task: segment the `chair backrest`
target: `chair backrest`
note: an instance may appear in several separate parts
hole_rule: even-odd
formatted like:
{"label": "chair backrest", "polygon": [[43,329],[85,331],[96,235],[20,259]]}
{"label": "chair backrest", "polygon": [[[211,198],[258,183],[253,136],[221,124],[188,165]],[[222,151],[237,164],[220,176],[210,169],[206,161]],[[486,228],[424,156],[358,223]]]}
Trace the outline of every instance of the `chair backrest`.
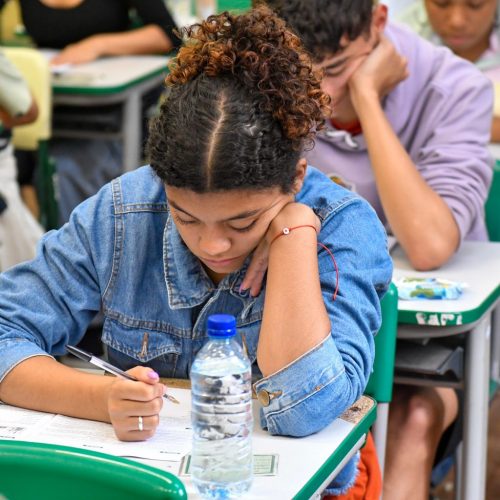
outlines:
{"label": "chair backrest", "polygon": [[187,494],[183,484],[177,477],[168,472],[125,459],[87,450],[49,444],[0,440],[0,497],[12,499],[26,499],[35,498],[40,500],[49,499],[94,500],[119,498],[120,500],[153,499],[187,499]]}
{"label": "chair backrest", "polygon": [[500,160],[497,160],[493,172],[493,179],[485,206],[485,215],[486,223],[489,235],[491,241],[500,241]]}
{"label": "chair backrest", "polygon": [[231,11],[238,11],[242,12],[251,8],[251,0],[216,0],[216,6],[217,12],[222,12],[226,10]]}
{"label": "chair backrest", "polygon": [[30,124],[19,126],[14,128],[12,141],[16,148],[30,150],[37,150],[41,141],[46,141],[50,138],[51,134],[52,94],[50,69],[47,59],[36,49],[22,47],[3,47],[2,49],[7,57],[17,68],[25,78],[36,101],[39,111],[37,120]]}
{"label": "chair backrest", "polygon": [[392,399],[392,394],[395,352],[397,328],[398,304],[398,295],[396,286],[392,282],[381,302],[382,316],[382,324],[375,338],[375,357],[374,368],[365,391],[365,393],[371,396],[379,403],[389,403]]}

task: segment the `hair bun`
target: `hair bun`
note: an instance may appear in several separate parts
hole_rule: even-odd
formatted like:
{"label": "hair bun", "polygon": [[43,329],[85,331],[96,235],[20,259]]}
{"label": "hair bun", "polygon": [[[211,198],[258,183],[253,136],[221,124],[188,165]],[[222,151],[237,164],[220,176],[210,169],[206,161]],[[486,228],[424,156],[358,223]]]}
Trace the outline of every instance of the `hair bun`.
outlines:
{"label": "hair bun", "polygon": [[211,16],[206,20],[183,29],[186,40],[175,59],[170,64],[170,72],[166,79],[167,85],[181,85],[203,73],[210,77],[231,76],[250,91],[260,93],[264,98],[264,111],[270,112],[281,124],[285,134],[290,139],[309,138],[312,131],[321,127],[324,112],[328,109],[329,99],[320,89],[320,80],[312,70],[310,58],[305,52],[297,36],[287,29],[285,22],[266,6],[262,5],[238,16],[227,12]]}

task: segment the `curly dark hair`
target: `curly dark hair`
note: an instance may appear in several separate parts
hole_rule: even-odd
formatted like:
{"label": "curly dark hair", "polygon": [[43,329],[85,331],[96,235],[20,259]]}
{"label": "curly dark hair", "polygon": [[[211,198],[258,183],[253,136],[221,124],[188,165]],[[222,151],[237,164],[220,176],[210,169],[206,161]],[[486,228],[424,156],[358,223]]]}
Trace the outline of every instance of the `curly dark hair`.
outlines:
{"label": "curly dark hair", "polygon": [[311,63],[298,38],[287,29],[285,24],[269,7],[261,6],[238,16],[226,12],[184,29],[187,40],[169,67],[170,72],[166,80],[168,94],[161,108],[159,116],[151,122],[148,149],[151,166],[166,185],[202,192],[235,189],[257,189],[279,186],[283,192],[290,192],[295,177],[296,165],[302,149],[311,143],[315,131],[321,128],[329,105],[329,97],[321,91],[319,77],[312,69]]}
{"label": "curly dark hair", "polygon": [[339,51],[341,47],[340,42],[344,34],[352,41],[362,35],[368,36],[371,23],[374,0],[253,0],[254,5],[266,4],[282,17],[293,31],[298,35],[314,62],[319,62]]}

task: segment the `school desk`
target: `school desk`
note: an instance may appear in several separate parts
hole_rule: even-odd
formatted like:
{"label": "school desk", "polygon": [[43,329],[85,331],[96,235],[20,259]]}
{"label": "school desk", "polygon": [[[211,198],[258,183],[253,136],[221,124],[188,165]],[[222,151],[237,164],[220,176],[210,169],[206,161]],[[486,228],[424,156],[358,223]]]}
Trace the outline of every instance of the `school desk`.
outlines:
{"label": "school desk", "polygon": [[[244,497],[250,500],[257,499],[266,500],[270,498],[303,500],[320,498],[321,493],[342,469],[349,459],[363,446],[368,432],[376,417],[376,403],[371,397],[363,396],[331,424],[320,432],[303,438],[296,438],[280,436],[271,436],[268,432],[261,429],[259,422],[259,405],[254,403],[253,408],[254,420],[253,453],[263,455],[278,454],[278,476],[255,476],[250,492]],[[189,476],[182,476],[189,498],[200,499]],[[186,381],[178,381],[166,379],[167,385],[171,387],[186,387]],[[154,461],[143,461],[149,465],[154,465]]]}
{"label": "school desk", "polygon": [[[277,475],[263,476],[255,476],[250,492],[244,497],[249,499],[292,498],[300,499],[319,498],[322,491],[338,473],[344,465],[364,443],[368,431],[376,416],[376,403],[370,397],[362,396],[351,408],[324,429],[316,434],[302,438],[295,438],[270,435],[261,429],[259,423],[259,404],[255,401],[253,406],[254,420],[253,455],[278,455]],[[89,441],[85,436],[92,435],[92,426],[103,425],[97,422],[81,421],[83,433],[78,432],[78,420],[72,419],[72,435],[77,441],[81,433],[85,448],[92,450],[104,441]],[[59,442],[45,425],[37,423],[30,438],[32,442],[50,442],[57,445],[80,446],[76,440],[71,444],[65,439]],[[136,458],[141,463],[178,475],[180,463]],[[189,476],[179,476],[186,488],[189,498],[199,498]],[[189,405],[189,392],[181,397],[176,393],[182,404]],[[21,434],[15,433],[14,438],[25,442]],[[33,412],[22,410],[30,417]],[[0,431],[0,439],[5,438]],[[175,384],[169,382],[170,388]]]}
{"label": "school desk", "polygon": [[[123,105],[123,112],[119,134],[108,133],[98,130],[84,130],[80,127],[68,128],[54,128],[52,137],[109,138],[120,138],[123,143],[123,162],[125,171],[130,171],[141,165],[142,114],[141,99],[143,95],[161,84],[166,76],[168,57],[164,56],[118,56],[103,58],[87,63],[71,67],[54,74],[52,78],[53,98],[54,105],[68,105],[85,108],[94,107],[98,113],[99,107],[119,103]],[[78,112],[74,118],[78,122]]]}
{"label": "school desk", "polygon": [[[489,385],[490,375],[490,338],[492,313],[498,314],[500,307],[500,243],[486,242],[464,242],[455,256],[438,270],[423,272],[413,270],[400,247],[396,247],[391,254],[394,261],[394,279],[404,276],[431,277],[440,277],[467,284],[463,294],[458,300],[416,300],[408,301],[398,300],[398,338],[441,337],[465,333],[465,365],[463,381],[464,399],[464,420],[461,479],[457,493],[458,497],[467,500],[484,498],[485,490]],[[493,337],[498,337],[499,331]]]}

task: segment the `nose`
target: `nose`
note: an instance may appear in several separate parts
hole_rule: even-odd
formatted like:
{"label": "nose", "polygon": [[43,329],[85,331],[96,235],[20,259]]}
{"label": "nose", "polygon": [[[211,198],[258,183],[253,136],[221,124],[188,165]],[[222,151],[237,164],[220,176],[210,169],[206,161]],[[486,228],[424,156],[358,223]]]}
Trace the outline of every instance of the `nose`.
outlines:
{"label": "nose", "polygon": [[452,27],[457,28],[461,28],[465,26],[467,22],[466,15],[463,9],[459,6],[454,6],[449,13],[449,22]]}
{"label": "nose", "polygon": [[199,236],[199,247],[202,252],[208,256],[213,257],[223,254],[229,250],[231,246],[231,242],[229,238],[222,232],[216,229],[206,229],[201,232]]}

